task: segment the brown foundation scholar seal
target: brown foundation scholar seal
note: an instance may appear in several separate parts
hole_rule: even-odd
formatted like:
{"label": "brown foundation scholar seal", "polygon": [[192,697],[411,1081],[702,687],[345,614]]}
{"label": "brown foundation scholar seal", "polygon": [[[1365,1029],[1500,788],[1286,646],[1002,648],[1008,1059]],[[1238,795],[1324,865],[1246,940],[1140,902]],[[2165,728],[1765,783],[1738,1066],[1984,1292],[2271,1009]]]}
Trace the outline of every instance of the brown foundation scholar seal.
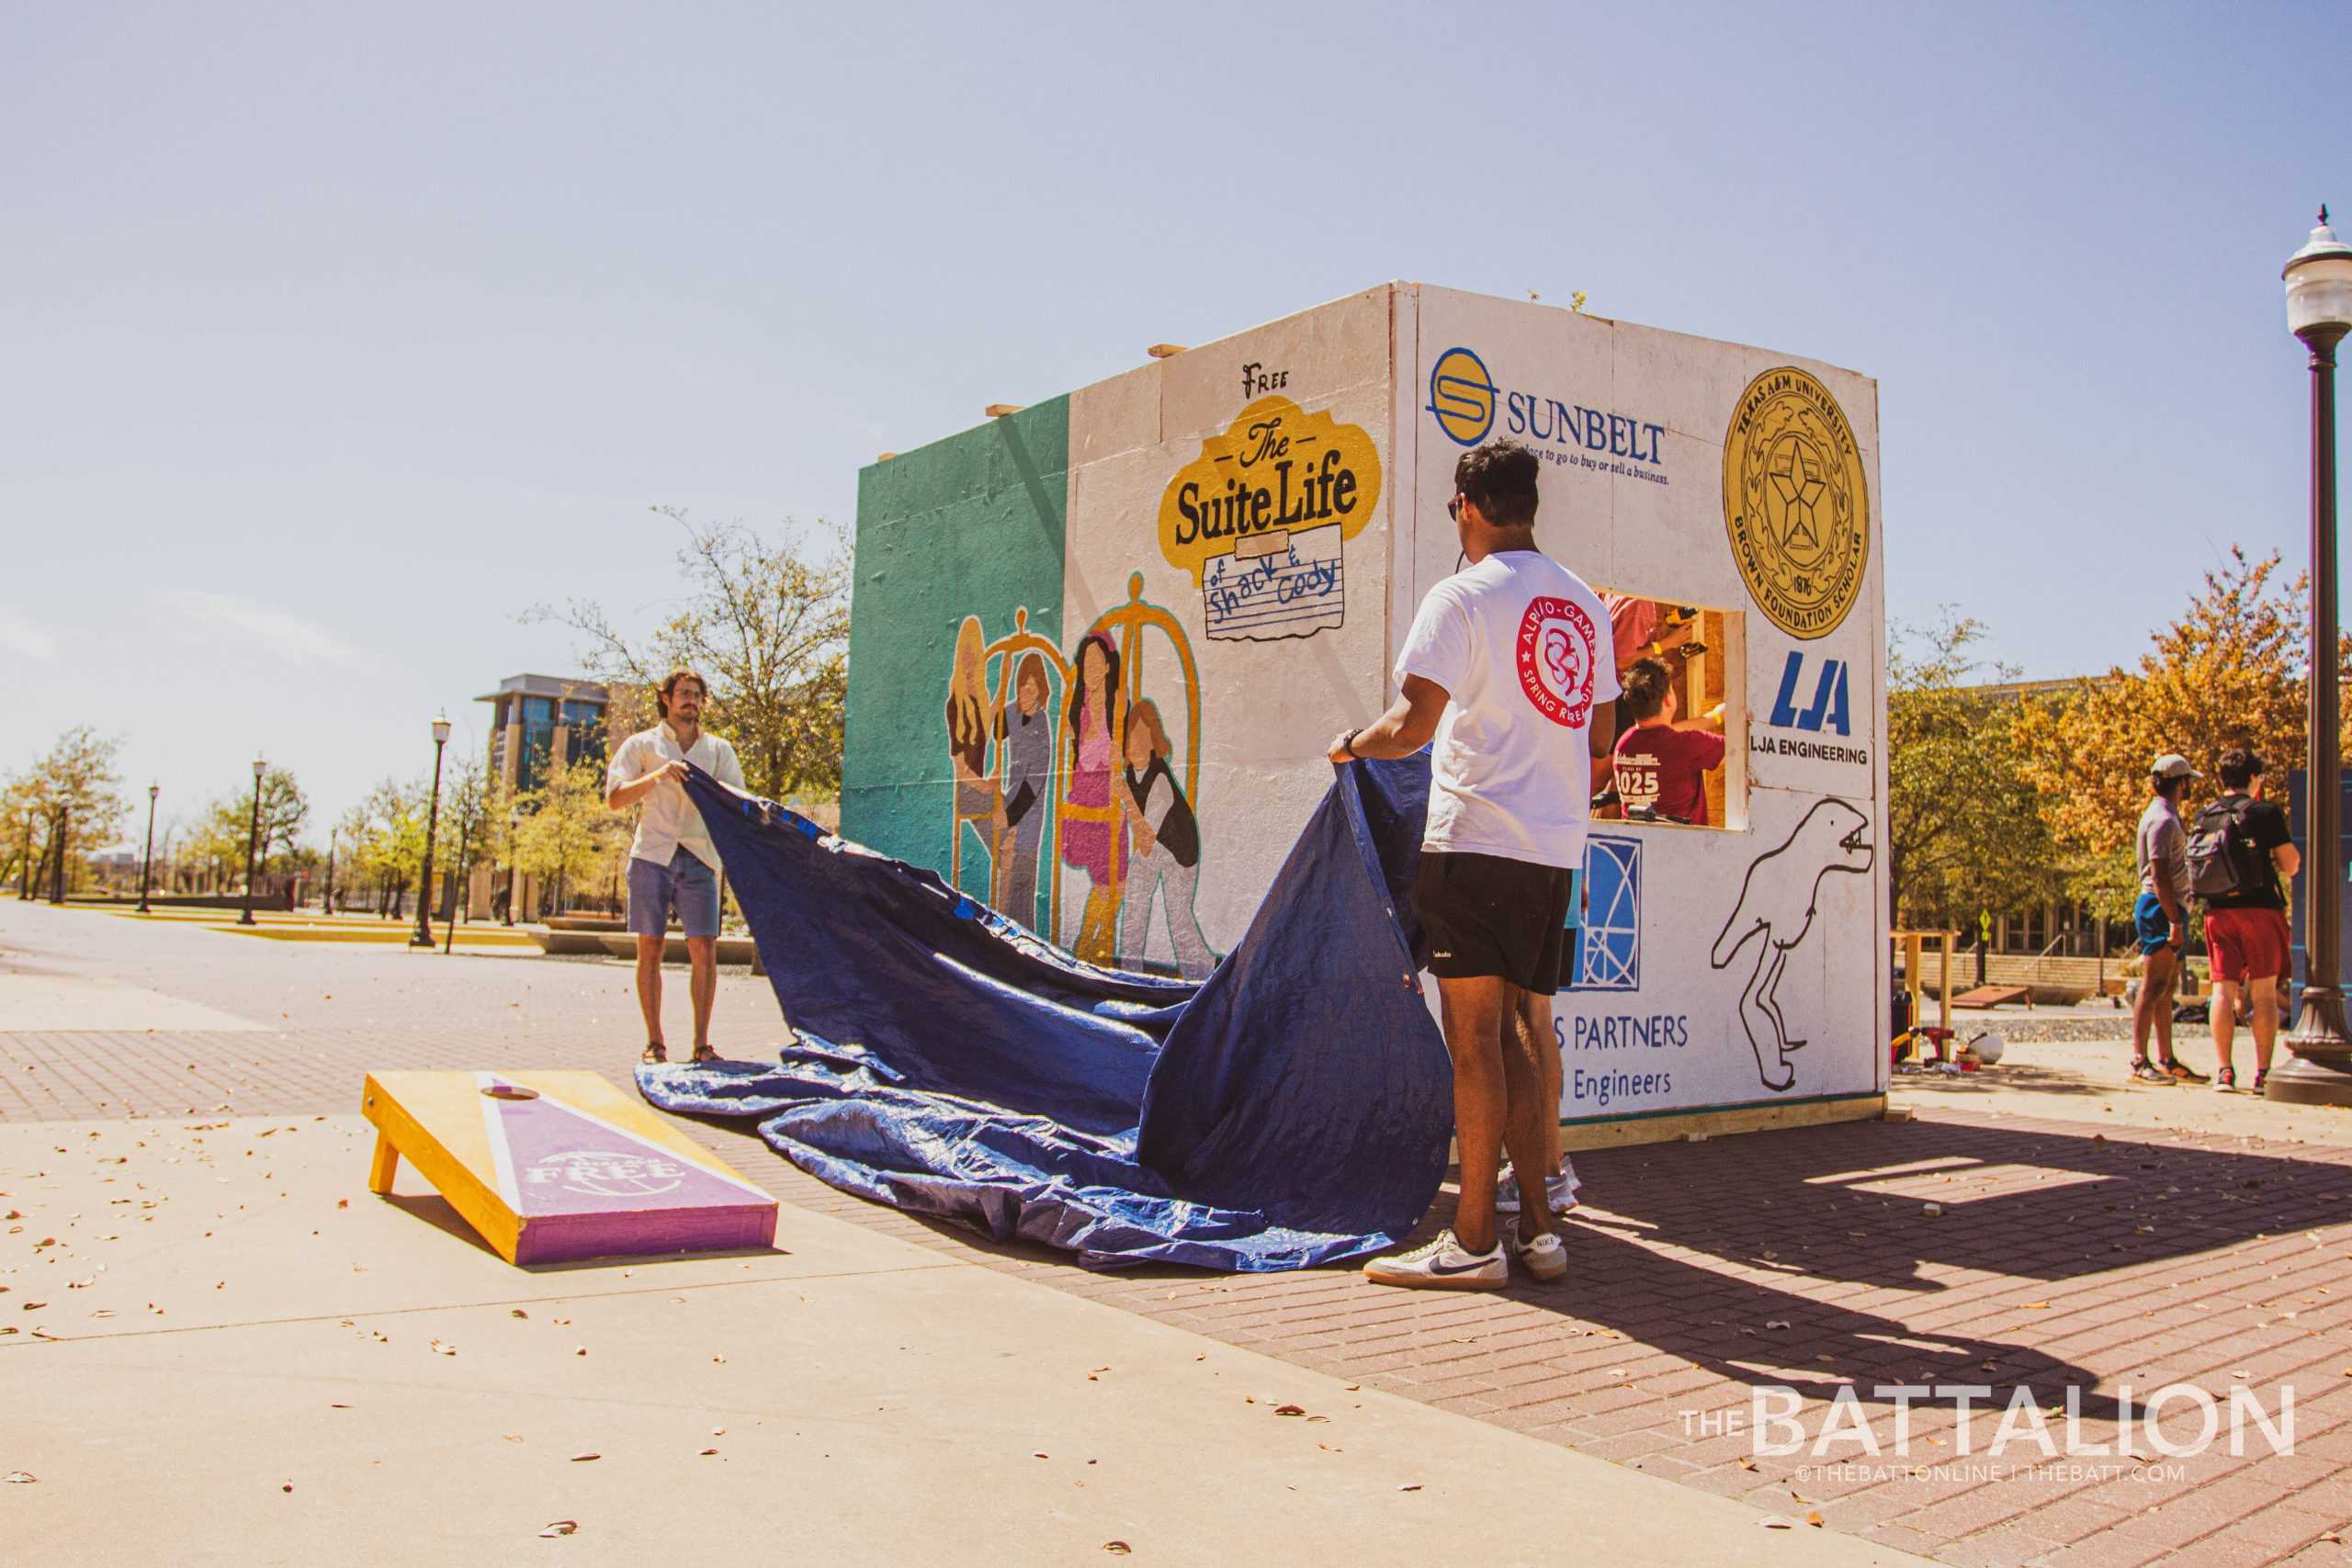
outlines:
{"label": "brown foundation scholar seal", "polygon": [[1724,503],[1728,539],[1742,577],[1761,611],[1773,624],[1799,639],[1816,639],[1839,626],[1860,597],[1869,558],[1869,496],[1857,440],[1842,409],[1824,384],[1801,368],[1784,367],[1766,371],[1750,382],[1738,400],[1726,434],[1724,454]]}

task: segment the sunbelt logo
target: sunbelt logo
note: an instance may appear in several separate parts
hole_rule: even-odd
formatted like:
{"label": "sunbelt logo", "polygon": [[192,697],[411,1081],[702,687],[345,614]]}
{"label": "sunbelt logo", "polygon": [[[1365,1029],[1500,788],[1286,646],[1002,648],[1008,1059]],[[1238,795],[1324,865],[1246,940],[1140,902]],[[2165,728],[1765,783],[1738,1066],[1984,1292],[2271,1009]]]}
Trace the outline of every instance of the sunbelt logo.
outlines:
{"label": "sunbelt logo", "polygon": [[1458,344],[1439,355],[1430,368],[1427,409],[1442,432],[1459,446],[1476,446],[1500,425],[1505,434],[1528,440],[1554,463],[1665,483],[1661,449],[1663,423],[1541,393],[1501,388],[1478,353]]}
{"label": "sunbelt logo", "polygon": [[1494,423],[1498,391],[1482,359],[1469,348],[1456,346],[1440,355],[1430,371],[1429,409],[1444,434],[1461,446],[1475,446],[1485,438]]}

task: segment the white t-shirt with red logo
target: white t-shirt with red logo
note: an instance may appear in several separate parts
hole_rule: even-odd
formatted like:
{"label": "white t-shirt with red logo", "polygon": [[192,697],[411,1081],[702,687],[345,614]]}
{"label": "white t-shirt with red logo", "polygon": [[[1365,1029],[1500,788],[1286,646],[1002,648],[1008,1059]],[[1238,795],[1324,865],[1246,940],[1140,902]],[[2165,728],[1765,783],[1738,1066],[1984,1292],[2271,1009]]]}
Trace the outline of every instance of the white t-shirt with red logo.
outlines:
{"label": "white t-shirt with red logo", "polygon": [[1573,870],[1582,865],[1591,789],[1590,724],[1619,694],[1609,618],[1595,592],[1573,572],[1537,551],[1506,551],[1492,555],[1434,585],[1420,606],[1396,665],[1396,680],[1416,675],[1443,687],[1451,697],[1435,732],[1425,850],[1480,853]]}

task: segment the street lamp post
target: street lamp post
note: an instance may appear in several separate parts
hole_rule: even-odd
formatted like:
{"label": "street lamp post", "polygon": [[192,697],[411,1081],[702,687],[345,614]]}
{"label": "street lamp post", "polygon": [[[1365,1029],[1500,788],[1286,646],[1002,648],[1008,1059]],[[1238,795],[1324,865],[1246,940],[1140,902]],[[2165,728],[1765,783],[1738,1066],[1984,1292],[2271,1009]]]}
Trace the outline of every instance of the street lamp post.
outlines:
{"label": "street lamp post", "polygon": [[334,864],[338,828],[331,828],[329,854],[327,858],[322,896],[322,914],[329,916],[333,915]]}
{"label": "street lamp post", "polygon": [[153,829],[155,807],[160,786],[152,783],[149,790],[150,801],[150,812],[147,823],[142,864],[141,893],[138,912],[143,915],[150,913],[150,888],[153,853]]}
{"label": "street lamp post", "polygon": [[68,808],[61,806],[56,813],[54,832],[55,851],[53,860],[50,902],[53,905],[63,905],[65,890],[65,855],[70,818]]}
{"label": "street lamp post", "polygon": [[2352,251],[2333,233],[2324,206],[2306,244],[2287,263],[2283,273],[2289,328],[2308,348],[2312,382],[2312,589],[2305,868],[2306,983],[2296,1024],[2284,1039],[2291,1056],[2267,1077],[2266,1099],[2352,1107],[2352,1030],[2348,1030],[2341,976],[2341,906],[2344,863],[2341,849],[2341,763],[2335,502],[2335,373],[2336,345],[2352,328]]}
{"label": "street lamp post", "polygon": [[433,852],[437,821],[437,808],[444,748],[452,727],[444,713],[436,716],[431,727],[435,748],[435,761],[417,911],[417,927],[410,941],[411,947],[428,950],[435,944],[430,927],[430,899],[433,878]]}
{"label": "street lamp post", "polygon": [[256,758],[252,764],[254,785],[249,829],[249,840],[243,906],[238,924],[248,926],[256,925],[254,916],[254,899],[258,824],[258,812],[262,784],[266,764],[264,759]]}

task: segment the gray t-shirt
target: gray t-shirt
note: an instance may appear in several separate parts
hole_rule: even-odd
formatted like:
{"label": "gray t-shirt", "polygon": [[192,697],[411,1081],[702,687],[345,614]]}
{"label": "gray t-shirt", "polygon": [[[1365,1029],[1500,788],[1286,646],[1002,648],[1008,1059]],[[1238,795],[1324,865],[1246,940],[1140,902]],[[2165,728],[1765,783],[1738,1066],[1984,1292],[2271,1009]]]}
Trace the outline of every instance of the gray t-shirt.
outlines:
{"label": "gray t-shirt", "polygon": [[2177,807],[2165,798],[2153,798],[2139,821],[2135,841],[2135,859],[2143,891],[2160,896],[2167,890],[2174,896],[2177,908],[2185,908],[2189,893],[2186,831]]}
{"label": "gray t-shirt", "polygon": [[[1035,714],[1025,714],[1015,705],[1008,705],[999,728],[1011,761],[1004,789],[1009,812],[1017,801],[1023,806],[1012,824],[1042,823],[1044,797],[1050,787],[1054,761],[1055,723],[1050,712],[1042,705]],[[1027,799],[1023,801],[1023,784],[1028,784]]]}

